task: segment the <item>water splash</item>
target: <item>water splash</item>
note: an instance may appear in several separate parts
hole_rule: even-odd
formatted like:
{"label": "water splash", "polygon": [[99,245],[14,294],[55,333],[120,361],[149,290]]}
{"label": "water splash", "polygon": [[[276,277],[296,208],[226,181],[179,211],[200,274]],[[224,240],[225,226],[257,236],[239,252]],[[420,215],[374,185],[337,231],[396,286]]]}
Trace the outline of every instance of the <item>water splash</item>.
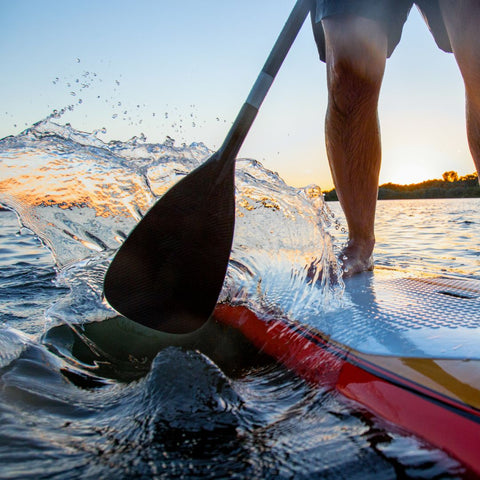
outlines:
{"label": "water splash", "polygon": [[29,336],[22,332],[6,325],[0,325],[0,369],[9,364],[13,359],[18,358],[21,353],[29,344],[33,343]]}
{"label": "water splash", "polygon": [[[101,320],[113,314],[102,298],[102,278],[112,256],[131,230],[153,203],[181,178],[208,158],[213,152],[201,143],[177,146],[174,139],[167,137],[164,143],[147,143],[144,135],[135,136],[127,142],[113,141],[105,143],[97,136],[102,130],[91,133],[78,131],[68,124],[60,125],[54,122],[55,114],[17,135],[0,140],[0,203],[17,212],[23,224],[38,235],[51,251],[61,273],[57,279],[72,289],[71,297],[49,311],[51,318]],[[294,318],[300,317],[305,310],[321,312],[337,305],[342,292],[342,284],[331,238],[326,232],[331,220],[318,187],[298,189],[289,186],[276,174],[264,168],[258,161],[240,158],[237,162],[236,184],[237,220],[230,266],[221,299],[245,304],[257,311],[280,312]]]}
{"label": "water splash", "polygon": [[[294,477],[357,478],[409,476],[444,478],[458,478],[463,470],[420,444],[361,420],[361,413],[339,403],[331,391],[312,387],[278,365],[266,363],[263,370],[251,370],[239,379],[232,379],[201,353],[171,347],[160,352],[142,336],[138,356],[133,361],[131,332],[110,326],[116,321],[97,322],[115,314],[102,298],[102,277],[113,253],[150,204],[170,186],[212,153],[202,144],[176,146],[172,138],[161,144],[149,144],[140,135],[127,142],[102,142],[95,133],[79,132],[68,125],[59,126],[50,117],[19,135],[0,140],[0,203],[10,208],[52,249],[58,269],[57,281],[71,288],[46,314],[56,323],[82,324],[71,329],[63,325],[47,328],[42,338],[37,337],[42,328],[29,316],[18,320],[23,331],[27,324],[36,338],[4,325],[0,329],[0,415],[2,427],[2,469],[12,478],[48,476],[61,478],[110,477],[214,477],[263,478]],[[326,307],[326,298],[341,291],[332,240],[324,231],[332,221],[317,187],[294,189],[253,160],[239,160],[237,171],[237,224],[234,249],[222,298],[244,303],[266,315],[278,312],[301,320],[307,310],[320,314]],[[88,329],[104,328],[105,356],[99,361],[75,335]],[[119,345],[111,341],[111,331],[122,334],[128,347],[109,364],[108,353]],[[25,299],[25,276],[16,275],[13,287],[23,293],[13,293],[15,312]],[[27,265],[31,275],[38,279],[40,263],[29,249]],[[5,254],[0,263],[19,266],[23,263]],[[157,358],[151,363],[141,361],[147,350]],[[49,274],[47,285],[53,278],[50,261],[42,266]],[[38,303],[34,310],[40,318],[45,304]],[[49,289],[46,302],[55,297]],[[93,349],[102,346],[97,339]]]}

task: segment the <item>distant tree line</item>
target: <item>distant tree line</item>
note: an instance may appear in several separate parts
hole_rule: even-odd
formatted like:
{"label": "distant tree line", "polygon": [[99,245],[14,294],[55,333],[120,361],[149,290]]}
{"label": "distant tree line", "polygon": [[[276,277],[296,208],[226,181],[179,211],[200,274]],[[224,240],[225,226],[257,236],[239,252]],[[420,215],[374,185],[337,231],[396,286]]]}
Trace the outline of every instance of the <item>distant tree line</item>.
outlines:
{"label": "distant tree line", "polygon": [[[401,185],[390,183],[384,184],[379,187],[378,199],[405,199],[448,198],[465,198],[480,197],[480,189],[477,172],[475,173],[459,177],[456,171],[448,171],[443,173],[442,179],[428,180],[417,184]],[[335,189],[325,192],[324,197],[326,201],[334,201],[338,199]]]}

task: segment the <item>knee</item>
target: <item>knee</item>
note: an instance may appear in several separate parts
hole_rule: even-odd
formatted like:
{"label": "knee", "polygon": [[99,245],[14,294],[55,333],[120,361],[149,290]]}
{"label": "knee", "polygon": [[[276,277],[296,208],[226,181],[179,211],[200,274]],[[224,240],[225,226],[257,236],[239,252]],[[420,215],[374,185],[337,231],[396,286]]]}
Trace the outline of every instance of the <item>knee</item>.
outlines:
{"label": "knee", "polygon": [[327,62],[327,69],[329,97],[332,104],[337,111],[345,115],[357,112],[361,113],[366,109],[376,109],[383,75],[383,70],[379,67],[371,63],[367,64],[359,59],[355,59],[342,57],[336,57]]}
{"label": "knee", "polygon": [[476,46],[472,43],[467,42],[454,47],[454,54],[464,81],[467,96],[470,102],[475,102],[478,108],[480,108],[480,45]]}
{"label": "knee", "polygon": [[467,85],[474,85],[478,90],[480,87],[480,37],[475,26],[475,33],[470,25],[455,31],[450,30],[449,34],[454,55],[465,82]]}
{"label": "knee", "polygon": [[480,2],[477,0],[441,0],[440,5],[445,24],[452,48],[453,52],[465,82],[467,89],[480,91],[480,37],[478,34],[478,26],[480,23]]}
{"label": "knee", "polygon": [[330,99],[334,107],[344,115],[370,107],[376,108],[385,66],[387,50],[387,37],[377,24],[367,25],[368,19],[351,18],[325,19],[324,24],[326,39],[326,47],[327,79]]}
{"label": "knee", "polygon": [[473,41],[466,40],[457,44],[454,48],[454,54],[466,85],[476,89],[480,91],[480,42],[476,39]]}

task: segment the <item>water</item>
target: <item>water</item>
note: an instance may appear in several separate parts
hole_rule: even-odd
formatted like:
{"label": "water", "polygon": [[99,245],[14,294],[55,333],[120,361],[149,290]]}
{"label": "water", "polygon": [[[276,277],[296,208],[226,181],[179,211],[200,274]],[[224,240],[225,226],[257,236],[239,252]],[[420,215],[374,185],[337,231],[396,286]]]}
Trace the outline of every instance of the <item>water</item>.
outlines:
{"label": "water", "polygon": [[[463,468],[440,451],[381,422],[326,387],[310,385],[257,352],[232,332],[212,332],[222,348],[185,349],[167,339],[161,343],[131,337],[102,297],[102,276],[115,250],[152,202],[179,178],[212,153],[202,144],[176,146],[170,139],[162,144],[148,144],[142,139],[105,144],[93,134],[79,132],[68,126],[58,126],[49,118],[20,135],[0,141],[0,202],[19,214],[22,227],[12,211],[0,211],[0,318],[0,478],[359,478],[458,478]],[[237,175],[237,224],[231,265],[221,296],[262,313],[275,311],[301,321],[302,312],[330,313],[342,307],[342,287],[335,258],[344,238],[338,204],[329,205],[336,215],[334,219],[314,188],[294,189],[253,160],[240,160]],[[480,251],[478,244],[480,200],[455,200],[379,202],[376,262],[389,266],[480,277]],[[307,277],[312,273],[322,280],[314,287]]]}

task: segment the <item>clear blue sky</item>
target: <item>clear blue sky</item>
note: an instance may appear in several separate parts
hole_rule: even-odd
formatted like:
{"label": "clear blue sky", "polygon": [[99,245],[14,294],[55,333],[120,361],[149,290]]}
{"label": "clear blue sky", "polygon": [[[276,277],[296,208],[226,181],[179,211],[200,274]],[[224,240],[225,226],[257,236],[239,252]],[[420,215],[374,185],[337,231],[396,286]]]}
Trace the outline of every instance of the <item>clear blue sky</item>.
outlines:
{"label": "clear blue sky", "polygon": [[[92,131],[105,127],[107,132],[102,138],[125,140],[143,132],[151,142],[162,142],[168,134],[179,143],[201,141],[213,149],[219,146],[247,95],[293,5],[294,0],[184,0],[180,1],[148,0],[22,1],[0,0],[0,53],[3,69],[0,79],[0,137],[17,133],[51,113],[68,105],[76,106],[59,120],[81,130]],[[418,12],[413,9],[404,31],[402,42],[388,62],[380,106],[384,153],[381,181],[404,183],[440,176],[445,170],[456,170],[461,174],[472,173],[474,169],[468,150],[465,133],[463,85],[452,56],[439,51]],[[324,147],[323,122],[326,106],[325,66],[318,60],[310,26],[307,21],[273,86],[241,153],[259,160],[296,186],[316,183],[326,189],[332,185]]]}

